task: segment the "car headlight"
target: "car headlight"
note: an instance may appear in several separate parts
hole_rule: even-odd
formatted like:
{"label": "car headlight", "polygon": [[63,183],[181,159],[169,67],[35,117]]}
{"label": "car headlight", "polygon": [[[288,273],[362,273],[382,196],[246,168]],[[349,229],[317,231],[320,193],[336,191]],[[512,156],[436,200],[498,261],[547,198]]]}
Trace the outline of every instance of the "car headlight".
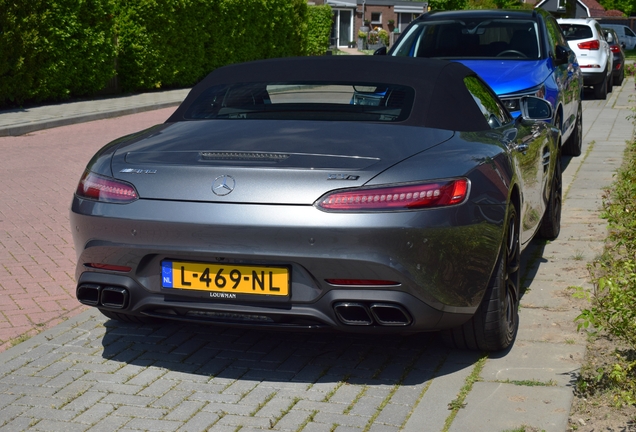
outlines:
{"label": "car headlight", "polygon": [[527,96],[534,96],[542,98],[545,98],[545,85],[541,84],[541,85],[531,89],[515,93],[500,95],[500,98],[505,107],[511,112],[520,111],[520,101],[522,97]]}

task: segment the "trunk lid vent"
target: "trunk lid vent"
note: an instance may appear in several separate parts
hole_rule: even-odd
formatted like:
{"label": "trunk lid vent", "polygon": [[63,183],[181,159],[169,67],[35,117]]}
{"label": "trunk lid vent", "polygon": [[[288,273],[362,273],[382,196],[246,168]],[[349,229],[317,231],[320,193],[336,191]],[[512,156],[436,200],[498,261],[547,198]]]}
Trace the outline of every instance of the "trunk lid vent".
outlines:
{"label": "trunk lid vent", "polygon": [[252,161],[269,161],[276,162],[283,161],[289,158],[289,154],[254,152],[238,152],[216,151],[208,151],[202,152],[200,154],[202,160],[229,160]]}

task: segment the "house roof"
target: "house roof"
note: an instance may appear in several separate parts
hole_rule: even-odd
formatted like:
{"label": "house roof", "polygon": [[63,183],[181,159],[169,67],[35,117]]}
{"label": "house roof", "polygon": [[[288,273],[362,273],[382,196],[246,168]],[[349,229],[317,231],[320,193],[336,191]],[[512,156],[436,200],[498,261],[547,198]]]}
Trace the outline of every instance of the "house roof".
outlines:
{"label": "house roof", "polygon": [[625,16],[625,13],[619,10],[615,10],[606,10],[605,12],[605,16],[608,17],[621,17]]}
{"label": "house roof", "polygon": [[601,16],[605,16],[605,8],[596,0],[576,0],[579,2],[584,4],[587,8],[589,12],[589,16],[594,17]]}
{"label": "house roof", "polygon": [[[619,11],[606,11],[604,7],[596,0],[577,0],[578,5],[580,5],[587,12],[587,16],[592,17],[617,16],[621,16],[624,14]],[[544,4],[549,2],[551,0],[542,0],[534,7],[542,7]]]}

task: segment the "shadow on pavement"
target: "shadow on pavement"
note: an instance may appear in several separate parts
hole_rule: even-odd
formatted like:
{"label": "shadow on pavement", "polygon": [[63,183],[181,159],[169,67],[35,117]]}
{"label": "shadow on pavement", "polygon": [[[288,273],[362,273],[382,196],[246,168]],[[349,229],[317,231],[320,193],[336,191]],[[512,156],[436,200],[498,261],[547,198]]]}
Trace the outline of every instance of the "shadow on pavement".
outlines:
{"label": "shadow on pavement", "polygon": [[[416,385],[435,377],[443,364],[446,375],[471,365],[480,357],[480,353],[451,350],[443,346],[435,332],[404,336],[388,335],[363,335],[329,332],[301,332],[249,330],[207,325],[196,325],[167,322],[156,325],[133,325],[110,320],[105,323],[106,332],[102,340],[103,358],[138,366],[164,368],[170,371],[207,377],[276,382],[289,382],[313,384],[345,381],[351,384]],[[454,361],[447,361],[450,355]]]}

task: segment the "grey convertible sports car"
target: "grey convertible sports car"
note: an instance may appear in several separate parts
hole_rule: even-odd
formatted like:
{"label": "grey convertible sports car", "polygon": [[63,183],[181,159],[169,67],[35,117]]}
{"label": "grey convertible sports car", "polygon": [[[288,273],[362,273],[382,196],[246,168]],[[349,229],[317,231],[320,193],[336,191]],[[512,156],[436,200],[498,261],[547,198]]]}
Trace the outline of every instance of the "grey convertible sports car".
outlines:
{"label": "grey convertible sports car", "polygon": [[502,350],[514,341],[518,326],[520,253],[536,234],[551,239],[559,234],[561,207],[560,133],[546,122],[553,114],[549,102],[535,97],[522,98],[520,118],[513,119],[489,87],[472,71],[461,64],[421,58],[329,56],[269,60],[233,65],[216,70],[195,87],[166,123],[109,143],[91,159],[73,198],[70,218],[77,254],[77,297],[81,303],[97,307],[109,318],[136,323],[158,318],[255,328],[332,329],[356,332],[414,332],[440,330],[449,345],[480,350]]}

